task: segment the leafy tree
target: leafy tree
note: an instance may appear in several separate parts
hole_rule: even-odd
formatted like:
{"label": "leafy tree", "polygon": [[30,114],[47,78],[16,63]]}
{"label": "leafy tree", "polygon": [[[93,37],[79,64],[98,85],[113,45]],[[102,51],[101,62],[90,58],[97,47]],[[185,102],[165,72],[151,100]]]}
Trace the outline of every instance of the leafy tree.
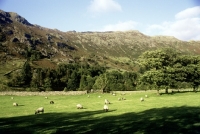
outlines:
{"label": "leafy tree", "polygon": [[107,74],[105,73],[103,74],[100,75],[100,77],[99,75],[95,81],[94,86],[93,84],[93,89],[97,90],[101,90],[103,92],[107,92],[106,89],[106,87],[108,83]]}
{"label": "leafy tree", "polygon": [[135,72],[124,72],[123,75],[125,89],[123,90],[134,90],[136,87],[136,85],[137,81],[136,83],[138,76]]}
{"label": "leafy tree", "polygon": [[149,84],[154,86],[152,87],[156,87],[159,94],[159,90],[161,87],[166,89],[166,93],[168,93],[168,88],[174,85],[175,81],[174,80],[175,76],[174,75],[175,69],[174,71],[173,66],[176,62],[177,57],[178,53],[177,52],[172,50],[173,49],[161,49],[163,50],[148,51],[144,53],[140,56],[139,63],[140,61],[140,66],[146,70],[143,74],[140,79],[140,83],[146,83],[142,85]]}
{"label": "leafy tree", "polygon": [[[200,56],[195,56],[185,55],[180,57],[179,57],[178,61],[181,65],[181,70],[182,70],[181,72],[183,73],[181,73],[184,78],[184,82],[190,83],[193,88],[193,89],[195,92],[200,84],[200,79],[199,81],[200,73]],[[179,78],[181,78],[180,76]]]}
{"label": "leafy tree", "polygon": [[111,71],[113,72],[109,72],[108,71],[107,76],[108,83],[106,89],[107,87],[107,91],[123,90],[124,90],[124,81],[123,76],[120,72],[116,71]]}
{"label": "leafy tree", "polygon": [[52,82],[50,78],[48,77],[44,79],[44,87],[46,91],[52,91]]}
{"label": "leafy tree", "polygon": [[31,86],[37,88],[43,86],[44,82],[43,79],[44,81],[44,74],[42,69],[40,68],[36,68],[38,69],[35,69],[32,75]]}
{"label": "leafy tree", "polygon": [[30,85],[31,80],[32,76],[31,68],[30,64],[26,61],[23,67],[22,68],[21,75],[22,73],[22,78],[21,81],[22,79],[22,84],[26,85]]}
{"label": "leafy tree", "polygon": [[87,81],[86,77],[87,79],[86,75],[82,75],[80,80],[80,84],[79,89],[82,90],[86,88],[87,86]]}
{"label": "leafy tree", "polygon": [[74,90],[77,90],[79,88],[80,78],[77,72],[75,71],[73,71],[68,81],[67,86],[68,89],[76,91]]}

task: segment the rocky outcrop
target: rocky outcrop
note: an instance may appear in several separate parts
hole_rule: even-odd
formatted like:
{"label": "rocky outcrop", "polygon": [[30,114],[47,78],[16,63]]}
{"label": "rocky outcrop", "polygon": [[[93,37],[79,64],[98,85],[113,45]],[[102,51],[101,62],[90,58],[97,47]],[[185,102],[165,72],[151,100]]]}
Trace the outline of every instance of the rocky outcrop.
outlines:
{"label": "rocky outcrop", "polygon": [[25,25],[32,26],[34,26],[32,24],[27,21],[27,20],[16,13],[12,12],[6,12],[2,10],[0,10],[0,22],[1,24],[12,23],[13,21],[21,23]]}
{"label": "rocky outcrop", "polygon": [[4,10],[0,10],[0,24],[12,23],[12,20],[9,18],[11,17],[9,13],[7,12],[2,11]]}

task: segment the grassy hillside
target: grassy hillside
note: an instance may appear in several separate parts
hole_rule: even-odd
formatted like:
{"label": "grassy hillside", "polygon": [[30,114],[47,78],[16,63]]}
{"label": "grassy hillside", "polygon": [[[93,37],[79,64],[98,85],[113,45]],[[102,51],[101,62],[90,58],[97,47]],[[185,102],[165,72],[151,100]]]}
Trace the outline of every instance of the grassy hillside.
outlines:
{"label": "grassy hillside", "polygon": [[[130,71],[134,66],[136,60],[144,51],[157,49],[169,47],[181,52],[181,53],[194,54],[200,54],[200,41],[182,41],[170,36],[153,36],[153,37],[145,35],[135,30],[130,31],[112,32],[79,32],[73,31],[63,32],[56,29],[50,29],[37,25],[33,25],[23,18],[23,21],[18,21],[14,18],[20,18],[18,14],[6,12],[12,17],[4,16],[5,12],[1,10],[2,19],[0,25],[0,53],[1,65],[16,59],[26,59],[27,53],[28,51],[33,50],[39,52],[41,55],[41,59],[46,58],[51,60],[57,63],[63,62],[67,63],[74,62],[81,62],[83,59],[92,65],[97,63],[112,69],[122,69]],[[39,62],[38,66],[42,66],[46,63]]]}
{"label": "grassy hillside", "polygon": [[[14,96],[14,99],[11,99],[11,96],[1,96],[0,99],[1,104],[0,119],[0,133],[64,133],[68,132],[73,133],[200,133],[200,125],[199,106],[200,102],[199,97],[199,93],[187,92],[189,93],[176,93],[172,95],[164,95],[158,96],[153,92],[146,91],[148,92],[134,93],[122,95],[118,94],[114,96],[110,94],[100,94],[96,93],[92,94],[86,95],[62,96],[48,96],[48,100],[43,97],[45,96]],[[103,112],[104,99],[107,99],[112,103],[108,105],[109,107],[109,112]],[[45,110],[44,114],[34,115],[34,110],[42,106],[43,106]],[[76,109],[76,104],[80,103],[83,105],[83,109]],[[140,97],[144,97],[146,93],[150,97],[144,98],[144,102],[140,102]],[[20,105],[18,107],[12,106],[12,102],[16,102]],[[118,97],[123,97],[127,100],[118,101]],[[56,104],[49,104],[49,100],[53,100]],[[101,95],[101,98],[97,97]]]}

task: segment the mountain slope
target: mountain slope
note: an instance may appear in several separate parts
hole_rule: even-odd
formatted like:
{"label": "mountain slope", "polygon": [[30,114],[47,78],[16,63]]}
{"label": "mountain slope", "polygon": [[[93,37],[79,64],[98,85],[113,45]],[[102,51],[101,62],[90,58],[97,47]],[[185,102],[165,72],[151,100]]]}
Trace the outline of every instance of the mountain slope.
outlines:
{"label": "mountain slope", "polygon": [[[55,63],[64,62],[70,63],[71,62],[80,62],[85,61],[91,64],[95,64],[98,63],[107,67],[118,69],[122,69],[129,70],[134,66],[134,62],[138,57],[142,53],[147,50],[153,50],[161,48],[168,47],[172,48],[184,53],[196,54],[200,54],[200,41],[190,41],[188,42],[179,40],[173,37],[165,36],[157,36],[153,37],[145,35],[137,31],[113,32],[78,32],[74,31],[64,32],[54,29],[50,29],[29,23],[27,20],[16,13],[11,12],[7,12],[0,10],[0,56],[1,64],[5,64],[5,62],[15,59],[25,59],[30,51],[35,53],[36,52],[40,53],[40,58],[45,59],[49,59]],[[39,67],[42,64],[38,64]]]}

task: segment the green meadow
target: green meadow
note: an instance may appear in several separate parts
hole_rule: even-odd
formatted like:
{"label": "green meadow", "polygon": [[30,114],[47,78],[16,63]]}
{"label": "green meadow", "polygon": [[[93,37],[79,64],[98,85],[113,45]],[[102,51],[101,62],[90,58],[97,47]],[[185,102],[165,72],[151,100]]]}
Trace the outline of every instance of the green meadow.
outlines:
{"label": "green meadow", "polygon": [[[115,94],[117,95],[96,93],[81,95],[72,95],[68,96],[60,95],[50,95],[46,100],[44,96],[0,96],[0,134],[20,133],[35,134],[43,134],[66,133],[87,133],[98,134],[105,133],[136,134],[158,134],[169,133],[167,134],[186,133],[195,134],[200,133],[200,93],[188,92],[183,92],[171,94],[163,94],[159,96],[154,92],[150,92],[133,93],[126,93],[125,95]],[[107,98],[112,104],[108,104],[109,110],[108,112],[103,111],[104,101]],[[40,107],[44,107],[44,113],[35,115],[35,110]],[[76,106],[79,103],[83,105],[83,109],[77,109]],[[17,102],[19,106],[13,106],[13,102]],[[120,101],[117,99],[122,97],[126,99]],[[144,99],[143,103],[139,100],[142,96]],[[54,104],[48,103],[53,99]],[[146,93],[149,98],[145,98]]]}

